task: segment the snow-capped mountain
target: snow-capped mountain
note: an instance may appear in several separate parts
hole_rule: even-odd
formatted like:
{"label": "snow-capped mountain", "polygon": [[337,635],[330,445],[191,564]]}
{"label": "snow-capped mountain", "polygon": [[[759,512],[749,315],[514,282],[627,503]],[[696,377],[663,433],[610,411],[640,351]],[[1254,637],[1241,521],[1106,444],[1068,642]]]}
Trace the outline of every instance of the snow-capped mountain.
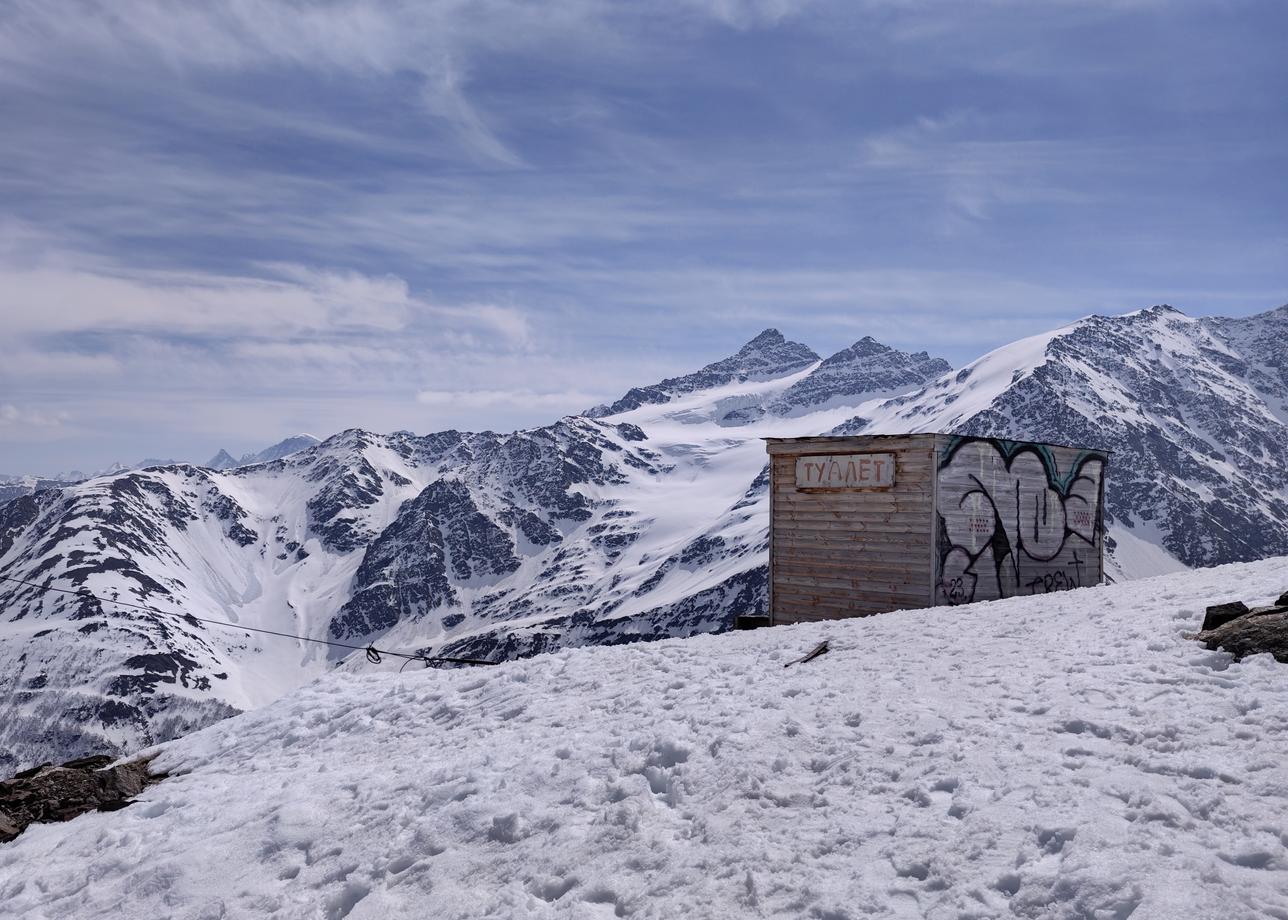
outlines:
{"label": "snow-capped mountain", "polygon": [[766,329],[730,357],[709,364],[692,374],[666,379],[654,385],[632,389],[612,404],[593,407],[584,413],[587,417],[598,418],[630,411],[646,405],[664,404],[682,395],[719,388],[730,384],[778,379],[819,363],[819,356],[806,346],[799,343],[787,341],[777,329]]}
{"label": "snow-capped mountain", "polygon": [[[734,616],[765,610],[767,519],[764,438],[847,432],[953,431],[1088,444],[1112,450],[1108,489],[1112,571],[1120,578],[1288,552],[1288,474],[1284,340],[1288,308],[1241,320],[1193,320],[1171,309],[1157,308],[1120,317],[1093,317],[998,350],[955,373],[925,353],[903,353],[866,339],[825,360],[771,329],[702,371],[631,391],[619,401],[549,426],[512,433],[377,434],[352,429],[283,458],[222,471],[185,465],[123,473],[19,498],[0,508],[0,573],[174,611],[172,618],[9,583],[0,586],[0,756],[14,765],[101,749],[132,749],[263,703],[337,665],[346,651],[197,623],[188,614],[319,639],[496,659],[581,644],[616,644],[727,628]],[[360,653],[342,660],[345,668],[372,668]]]}
{"label": "snow-capped mountain", "polygon": [[271,462],[317,445],[321,441],[311,434],[303,433],[286,438],[257,452],[249,452],[243,455],[237,464],[243,466]]}
{"label": "snow-capped mountain", "polygon": [[222,448],[204,464],[206,468],[217,470],[225,470],[234,468],[238,465],[238,461],[225,449]]}
{"label": "snow-capped mountain", "polygon": [[914,393],[857,410],[859,417],[840,427],[846,433],[937,430],[979,435],[1014,436],[1101,448],[1112,451],[1106,493],[1112,567],[1125,576],[1288,554],[1288,324],[1288,306],[1243,319],[1193,319],[1166,305],[1115,317],[1090,317],[1058,330],[1008,345]]}
{"label": "snow-capped mountain", "polygon": [[224,470],[277,460],[319,444],[320,440],[309,434],[299,434],[285,439],[259,451],[246,452],[240,459],[234,458],[227,450],[221,449],[204,465],[207,469]]}
{"label": "snow-capped mountain", "polygon": [[944,359],[930,357],[925,351],[911,354],[892,349],[867,336],[853,345],[825,359],[806,377],[787,388],[766,409],[778,415],[801,415],[839,405],[854,405],[881,395],[888,396],[914,389],[940,377],[952,369]]}

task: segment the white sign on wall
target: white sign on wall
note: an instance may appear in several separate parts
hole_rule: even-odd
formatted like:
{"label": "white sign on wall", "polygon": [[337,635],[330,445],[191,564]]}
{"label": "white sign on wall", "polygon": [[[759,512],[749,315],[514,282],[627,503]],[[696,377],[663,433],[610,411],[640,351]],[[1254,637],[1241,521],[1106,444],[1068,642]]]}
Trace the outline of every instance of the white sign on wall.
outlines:
{"label": "white sign on wall", "polygon": [[883,489],[893,487],[895,480],[895,460],[893,455],[888,453],[864,453],[866,454],[801,456],[796,461],[796,486],[801,489]]}

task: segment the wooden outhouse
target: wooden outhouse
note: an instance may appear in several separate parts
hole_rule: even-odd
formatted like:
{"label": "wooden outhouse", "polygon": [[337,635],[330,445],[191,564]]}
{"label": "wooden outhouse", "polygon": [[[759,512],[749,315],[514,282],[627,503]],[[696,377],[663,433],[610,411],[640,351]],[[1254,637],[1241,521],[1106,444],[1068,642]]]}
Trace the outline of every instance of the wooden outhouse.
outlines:
{"label": "wooden outhouse", "polygon": [[778,624],[866,615],[888,611],[1040,593],[1098,584],[1103,578],[1103,491],[1108,455],[1105,451],[1033,442],[930,433],[924,434],[766,439],[770,462],[770,623]]}

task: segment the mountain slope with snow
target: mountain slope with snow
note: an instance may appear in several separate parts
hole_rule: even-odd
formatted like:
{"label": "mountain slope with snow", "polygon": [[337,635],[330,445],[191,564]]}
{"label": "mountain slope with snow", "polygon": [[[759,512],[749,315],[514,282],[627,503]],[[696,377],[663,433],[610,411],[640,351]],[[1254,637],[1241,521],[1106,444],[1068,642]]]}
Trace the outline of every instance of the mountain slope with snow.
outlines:
{"label": "mountain slope with snow", "polygon": [[347,431],[281,459],[220,471],[184,465],[123,473],[0,505],[0,573],[159,608],[170,617],[0,582],[0,768],[101,750],[130,751],[267,702],[336,666],[349,651],[183,620],[184,613],[350,645],[500,660],[584,644],[619,644],[726,629],[737,615],[765,612],[768,498],[762,437],[941,430],[1107,447],[1113,451],[1107,480],[1109,568],[1118,579],[1183,570],[1186,566],[1288,554],[1288,461],[1284,420],[1283,309],[1241,320],[1193,320],[1167,308],[1095,318],[1005,347],[954,373],[924,353],[902,353],[866,339],[826,360],[770,329],[703,371],[627,394],[616,409],[511,434],[443,432],[423,436]]}
{"label": "mountain slope with snow", "polygon": [[[0,851],[0,900],[8,917],[90,920],[117,916],[382,918],[426,914],[442,918],[685,917],[976,917],[1236,920],[1288,916],[1288,787],[1285,667],[1264,654],[1236,663],[1189,640],[1209,602],[1270,600],[1286,588],[1284,558],[1059,594],[621,648],[568,650],[487,669],[330,675],[268,706],[162,747],[155,765],[173,774],[122,811],[33,827]],[[782,667],[826,638],[831,650],[809,663]]]}
{"label": "mountain slope with snow", "polygon": [[921,390],[875,406],[859,408],[861,417],[841,427],[844,432],[940,431],[1094,446],[1112,452],[1106,492],[1106,513],[1117,571],[1128,577],[1176,567],[1207,565],[1288,553],[1288,420],[1283,411],[1288,379],[1288,307],[1240,320],[1191,318],[1164,305],[1118,317],[1090,317],[1059,330],[1004,347]]}
{"label": "mountain slope with snow", "polygon": [[[509,435],[445,433],[424,438],[346,431],[301,455],[226,472],[183,465],[96,479],[63,490],[40,492],[0,507],[0,552],[4,574],[32,583],[0,586],[7,615],[0,649],[0,764],[9,766],[91,749],[124,750],[169,737],[270,700],[335,665],[325,646],[201,624],[186,614],[316,639],[400,641],[386,634],[396,624],[421,647],[464,623],[474,603],[481,618],[514,618],[525,608],[495,610],[501,578],[528,587],[539,565],[544,579],[528,608],[566,612],[570,595],[590,590],[572,558],[602,559],[607,533],[588,533],[584,541],[564,549],[564,533],[587,528],[602,504],[584,491],[634,476],[658,475],[656,457],[629,427],[572,418],[549,428]],[[416,541],[405,555],[407,564],[450,588],[432,604],[413,602],[409,580],[399,577],[394,619],[377,622],[363,612],[375,602],[368,590],[379,580],[384,548],[417,512],[426,495],[454,494],[462,520],[429,522],[447,542]],[[109,599],[43,592],[34,584],[45,582]],[[159,609],[162,616],[112,603],[114,599]],[[531,558],[520,577],[517,553]],[[504,522],[495,526],[480,505]]]}

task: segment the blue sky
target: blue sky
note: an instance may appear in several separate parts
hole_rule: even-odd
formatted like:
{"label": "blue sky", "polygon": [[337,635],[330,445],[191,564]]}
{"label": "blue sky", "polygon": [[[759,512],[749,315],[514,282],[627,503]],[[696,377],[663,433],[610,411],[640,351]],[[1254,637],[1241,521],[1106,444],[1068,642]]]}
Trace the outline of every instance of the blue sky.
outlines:
{"label": "blue sky", "polygon": [[1288,302],[1288,67],[1282,47],[1288,7],[1278,2],[791,0],[276,2],[169,3],[6,0],[0,10],[0,295],[6,357],[0,364],[0,472],[88,469],[147,456],[205,459],[223,445],[238,454],[300,430],[498,428],[538,424],[727,354],[770,324],[826,355],[867,334],[895,346],[929,350],[959,365],[998,345],[1081,317],[1168,302],[1192,314],[1248,315]]}

